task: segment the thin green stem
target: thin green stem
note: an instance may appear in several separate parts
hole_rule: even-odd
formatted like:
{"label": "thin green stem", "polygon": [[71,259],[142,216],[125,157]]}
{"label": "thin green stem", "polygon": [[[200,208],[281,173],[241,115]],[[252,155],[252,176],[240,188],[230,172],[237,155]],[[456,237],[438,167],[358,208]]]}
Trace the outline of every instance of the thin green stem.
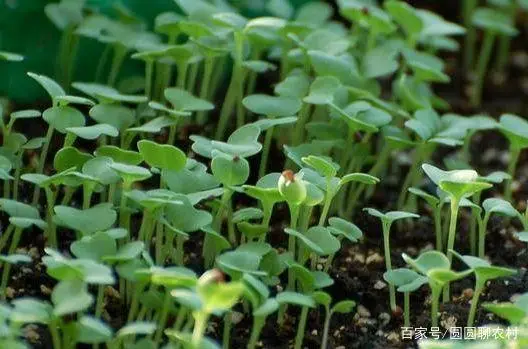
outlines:
{"label": "thin green stem", "polygon": [[[38,166],[37,171],[38,174],[44,174],[44,168],[51,141],[53,135],[54,129],[51,125],[48,125],[48,130],[45,138],[45,142],[43,144],[41,152]],[[37,185],[34,190],[32,202],[32,206],[36,206],[39,200],[41,188]]]}
{"label": "thin green stem", "polygon": [[100,318],[102,314],[104,305],[104,294],[105,286],[103,285],[98,285],[98,289],[96,301],[95,316],[95,317]]}
{"label": "thin green stem", "polygon": [[49,325],[49,329],[52,340],[53,345],[53,349],[60,349],[62,348],[60,335],[58,329],[59,325],[58,324],[58,319],[54,317],[53,317]]}
{"label": "thin green stem", "polygon": [[252,326],[250,338],[248,344],[247,349],[255,349],[258,341],[260,337],[261,332],[265,324],[265,317],[254,316],[253,321],[253,326]]}
{"label": "thin green stem", "polygon": [[228,311],[224,316],[223,327],[223,328],[222,349],[229,349],[230,347],[230,339],[232,323],[232,316],[231,312]]}
{"label": "thin green stem", "polygon": [[301,313],[299,321],[296,335],[295,340],[294,349],[301,349],[304,338],[306,324],[307,320],[307,316],[309,311],[309,307],[302,307]]}
{"label": "thin green stem", "polygon": [[491,212],[486,212],[479,227],[479,231],[478,252],[478,257],[481,258],[485,258],[485,244],[486,232],[489,219],[491,215]]}
{"label": "thin green stem", "polygon": [[[204,64],[204,71],[202,80],[200,88],[200,93],[199,95],[201,99],[207,100],[209,95],[210,84],[211,82],[213,71],[215,65],[215,61],[214,57],[206,57]],[[207,111],[200,111],[197,115],[197,121],[199,125],[204,125],[207,120]]]}
{"label": "thin green stem", "polygon": [[437,286],[435,286],[431,288],[432,293],[431,298],[431,327],[438,327],[439,300],[441,293],[442,288]]}
{"label": "thin green stem", "polygon": [[261,159],[259,167],[258,178],[262,178],[266,173],[267,164],[273,137],[274,127],[270,127],[266,132],[265,139],[262,151]]}
{"label": "thin green stem", "polygon": [[[450,221],[448,235],[447,252],[447,256],[450,263],[452,262],[453,256],[454,245],[456,236],[456,232],[458,213],[460,201],[462,199],[458,198],[451,197],[450,208]],[[444,303],[449,301],[450,293],[450,289],[449,284],[444,287],[443,299]]]}
{"label": "thin green stem", "polygon": [[471,97],[471,104],[475,107],[480,107],[481,103],[482,94],[484,81],[490,60],[495,39],[497,33],[490,31],[485,31],[483,44],[482,45],[477,64],[475,85],[474,86]]}
{"label": "thin green stem", "polygon": [[477,6],[478,0],[462,0],[463,12],[463,19],[466,30],[465,42],[464,47],[464,67],[467,72],[471,71],[473,67],[476,39],[476,28],[472,24],[472,16],[474,11]]}
{"label": "thin green stem", "polygon": [[116,83],[123,63],[126,57],[127,52],[127,48],[121,44],[117,43],[114,47],[114,53],[111,66],[110,72],[108,76],[107,84],[113,87]]}
{"label": "thin green stem", "polygon": [[476,283],[475,288],[471,302],[470,310],[468,315],[467,326],[467,327],[471,327],[473,326],[477,308],[480,296],[484,288],[485,284],[485,280],[481,280],[477,275],[476,278]]}
{"label": "thin green stem", "polygon": [[[390,243],[390,233],[391,223],[382,222],[383,231],[384,251],[385,257],[386,271],[388,272],[392,270]],[[397,306],[396,301],[395,289],[394,285],[390,284],[389,287],[389,294],[390,306],[391,310],[395,311]]]}
{"label": "thin green stem", "polygon": [[195,319],[195,323],[192,335],[192,343],[194,348],[200,348],[200,345],[202,341],[206,328],[209,315],[207,313],[201,312],[195,312],[193,315]]}
{"label": "thin green stem", "polygon": [[163,302],[163,306],[160,313],[158,321],[158,327],[155,335],[154,340],[157,345],[160,345],[164,330],[167,322],[169,311],[171,307],[172,297],[170,293],[170,290],[166,289],[164,298]]}
{"label": "thin green stem", "polygon": [[321,349],[326,349],[328,345],[328,339],[330,327],[331,315],[332,315],[328,308],[327,308],[325,312],[325,317],[323,329],[323,333],[321,343]]}

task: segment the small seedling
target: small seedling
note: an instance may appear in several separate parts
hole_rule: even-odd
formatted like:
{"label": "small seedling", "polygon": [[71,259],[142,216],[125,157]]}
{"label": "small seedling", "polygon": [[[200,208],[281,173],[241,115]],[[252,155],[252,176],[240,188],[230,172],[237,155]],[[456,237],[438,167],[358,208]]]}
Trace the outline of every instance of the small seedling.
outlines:
{"label": "small seedling", "polygon": [[451,263],[447,257],[442,253],[437,251],[428,251],[421,254],[417,259],[413,259],[406,254],[402,254],[403,259],[414,269],[421,274],[427,277],[430,288],[432,293],[431,298],[431,326],[436,327],[438,326],[438,308],[442,289],[447,286],[451,282],[463,278],[473,272],[472,270],[468,270],[461,272],[455,272],[451,270]]}
{"label": "small seedling", "polygon": [[[383,213],[375,209],[371,208],[365,208],[364,210],[368,212],[371,215],[380,219],[382,224],[383,237],[384,245],[384,253],[385,257],[386,271],[388,272],[392,270],[391,254],[390,245],[390,230],[392,225],[394,221],[401,219],[415,218],[419,218],[419,215],[411,213],[399,211],[394,211]],[[390,285],[389,289],[390,303],[390,307],[392,311],[395,311],[397,307],[396,302],[395,288],[394,285]]]}
{"label": "small seedling", "polygon": [[500,119],[499,128],[509,141],[510,157],[507,172],[511,178],[506,182],[505,192],[504,190],[506,200],[511,201],[512,197],[512,183],[515,177],[515,173],[519,157],[522,150],[528,147],[528,123],[523,119],[515,115],[509,114],[503,114]]}
{"label": "small seedling", "polygon": [[488,281],[493,279],[512,276],[518,272],[512,269],[501,267],[493,266],[487,261],[480,258],[465,255],[464,257],[455,252],[453,252],[455,256],[464,262],[468,267],[472,269],[475,275],[475,287],[468,317],[467,326],[469,327],[473,326],[479,299]]}
{"label": "small seedling", "polygon": [[410,327],[410,293],[415,291],[428,281],[427,277],[421,275],[414,271],[410,269],[404,268],[399,268],[392,270],[388,271],[383,274],[384,280],[394,287],[398,287],[397,290],[404,293],[404,305],[403,309],[404,313],[404,327]]}
{"label": "small seedling", "polygon": [[325,316],[322,339],[321,342],[321,349],[326,349],[328,345],[328,337],[330,328],[331,320],[333,314],[338,313],[344,314],[351,313],[354,309],[356,305],[355,301],[350,300],[346,300],[340,301],[332,305],[332,297],[327,293],[323,291],[316,291],[312,296],[318,305],[322,305],[325,309]]}

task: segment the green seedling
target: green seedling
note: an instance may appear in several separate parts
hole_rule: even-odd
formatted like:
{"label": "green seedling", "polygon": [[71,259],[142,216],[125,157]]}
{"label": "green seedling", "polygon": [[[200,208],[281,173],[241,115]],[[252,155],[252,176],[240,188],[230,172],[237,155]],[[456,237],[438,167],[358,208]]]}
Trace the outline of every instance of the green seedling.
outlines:
{"label": "green seedling", "polygon": [[[243,99],[242,103],[250,111],[258,115],[262,115],[270,119],[274,119],[293,116],[298,113],[301,108],[301,101],[296,98],[268,96],[269,95],[252,95]],[[273,137],[274,126],[266,128],[265,142],[264,140],[262,155],[258,174],[259,178],[264,176]]]}
{"label": "green seedling", "polygon": [[280,173],[271,173],[259,179],[255,186],[244,185],[243,187],[244,193],[260,201],[262,208],[262,219],[260,225],[255,225],[250,223],[245,220],[237,224],[237,226],[242,233],[248,238],[248,241],[257,238],[262,242],[264,242],[266,238],[266,234],[269,229],[273,211],[275,204],[284,201],[284,199],[278,190],[277,183],[280,177]]}
{"label": "green seedling", "polygon": [[203,274],[197,281],[195,293],[190,295],[189,293],[178,289],[171,291],[172,296],[181,301],[188,297],[187,303],[193,301],[193,298],[197,300],[192,308],[192,313],[195,320],[191,341],[194,348],[202,348],[201,344],[204,339],[204,335],[206,330],[209,317],[213,314],[219,315],[231,309],[239,300],[243,293],[245,288],[243,283],[239,282],[230,282],[228,283],[222,282],[223,277],[220,271],[213,269]]}
{"label": "green seedling", "polygon": [[461,272],[455,272],[451,270],[451,263],[447,257],[442,253],[437,251],[428,251],[421,254],[417,259],[413,259],[406,254],[402,254],[403,259],[414,269],[421,274],[427,277],[430,289],[432,293],[431,298],[431,326],[436,327],[438,326],[438,308],[442,289],[454,281],[463,278],[473,272],[472,270],[468,270]]}
{"label": "green seedling", "polygon": [[455,256],[464,262],[468,267],[472,269],[475,276],[475,287],[468,317],[467,326],[469,327],[473,326],[479,299],[488,281],[499,278],[512,276],[518,272],[516,270],[502,267],[493,266],[487,261],[483,259],[471,256],[464,255],[464,256],[457,254],[459,253],[454,252]]}
{"label": "green seedling", "polygon": [[46,197],[46,221],[47,227],[45,235],[51,246],[57,246],[56,226],[53,220],[54,213],[53,209],[56,201],[57,193],[56,189],[59,185],[64,184],[68,177],[76,170],[72,167],[56,174],[52,176],[48,176],[41,174],[25,174],[21,176],[21,180],[35,184],[36,188],[40,191],[40,189],[44,189]]}
{"label": "green seedling", "polygon": [[476,67],[476,79],[471,98],[471,103],[476,107],[480,107],[482,97],[482,93],[484,81],[488,68],[491,57],[494,44],[497,35],[502,35],[511,37],[516,35],[519,33],[512,24],[510,18],[503,13],[489,8],[478,8],[473,11],[472,20],[472,24],[484,31],[484,38]]}
{"label": "green seedling", "polygon": [[[337,237],[340,242],[344,239],[346,239],[353,243],[357,243],[361,239],[363,235],[362,231],[354,224],[338,217],[331,217],[329,220],[329,225],[327,228],[330,232],[332,234]],[[329,270],[335,255],[330,255],[327,259],[324,270],[326,273]]]}
{"label": "green seedling", "polygon": [[120,163],[115,163],[110,166],[122,179],[122,190],[119,209],[119,221],[120,227],[125,228],[130,232],[130,212],[127,207],[127,197],[125,194],[131,189],[134,182],[142,181],[151,177],[152,173],[148,170],[142,167],[133,165],[129,165]]}
{"label": "green seedling", "polygon": [[182,116],[190,116],[192,112],[201,111],[208,111],[214,109],[214,105],[207,101],[196,97],[184,90],[176,88],[169,88],[164,91],[165,100],[166,98],[172,106],[171,110],[160,103],[156,102],[150,102],[149,106],[155,110],[162,112],[170,118],[174,120],[174,124],[170,125],[169,137],[167,143],[171,145],[175,143],[176,127],[179,121]]}
{"label": "green seedling", "polygon": [[428,281],[427,277],[423,276],[412,270],[407,268],[399,268],[392,270],[388,271],[383,274],[384,279],[391,285],[398,288],[396,289],[404,294],[404,305],[403,309],[404,313],[404,327],[410,327],[410,293],[415,291]]}
{"label": "green seedling", "polygon": [[479,258],[485,258],[485,243],[486,233],[488,222],[490,218],[493,214],[498,215],[509,217],[518,217],[522,222],[522,215],[507,201],[501,199],[495,198],[485,199],[482,205],[485,213],[483,217],[479,223],[479,232],[478,255]]}
{"label": "green seedling", "polygon": [[308,179],[313,182],[321,189],[325,191],[325,197],[323,209],[321,213],[318,225],[323,226],[326,222],[327,217],[332,203],[332,201],[342,187],[348,183],[359,183],[365,185],[374,185],[379,182],[379,179],[368,174],[358,173],[349,173],[340,178],[336,176],[339,169],[338,165],[331,161],[319,156],[310,155],[310,156],[302,158],[303,163],[314,169],[317,172],[318,176],[305,171]]}
{"label": "green seedling", "polygon": [[[290,221],[289,228],[296,231],[298,222],[301,205],[306,199],[308,195],[306,182],[302,178],[302,174],[296,174],[290,170],[286,170],[280,176],[277,184],[279,192],[288,205],[290,213]],[[288,239],[288,251],[293,254],[293,259],[296,259],[295,251],[296,253],[295,239],[295,235],[290,235]],[[292,291],[294,287],[293,274],[289,271],[288,280],[288,289]]]}
{"label": "green seedling", "polygon": [[442,214],[443,202],[439,198],[424,191],[418,188],[410,187],[409,192],[423,199],[431,208],[433,212],[433,216],[435,235],[436,246],[436,250],[440,252],[444,249],[443,245],[442,222]]}
{"label": "green seedling", "polygon": [[79,232],[84,236],[91,235],[96,232],[106,230],[113,226],[117,218],[117,214],[115,210],[113,210],[112,205],[108,203],[103,203],[84,210],[79,210],[72,207],[64,206],[55,206],[54,209],[58,224],[69,228]]}
{"label": "green seedling", "polygon": [[332,297],[328,293],[321,291],[316,291],[312,296],[316,302],[318,304],[322,305],[325,309],[325,316],[322,339],[321,344],[321,349],[326,349],[328,345],[328,338],[330,327],[332,315],[336,313],[346,314],[351,313],[354,309],[356,305],[355,301],[350,300],[346,300],[340,301],[336,303],[332,306]]}
{"label": "green seedling", "polygon": [[[294,349],[301,349],[305,333],[305,329],[309,311],[311,308],[315,308],[316,304],[313,295],[317,288],[315,276],[305,268],[297,264],[294,264],[289,267],[289,270],[293,270],[292,274],[297,282],[298,281],[300,285],[301,293],[286,291],[279,293],[276,297],[277,302],[281,305],[281,310],[284,310],[286,305],[297,305],[301,307],[301,313],[298,321],[298,325],[294,345]],[[278,317],[279,323],[281,323],[283,315],[280,312]]]}
{"label": "green seedling", "polygon": [[419,179],[419,164],[428,161],[432,153],[438,145],[442,145],[452,147],[463,144],[461,140],[465,135],[463,132],[453,132],[454,127],[445,126],[444,118],[440,118],[438,114],[433,109],[424,109],[415,112],[412,119],[406,121],[405,126],[416,134],[419,140],[412,161],[412,165],[408,172],[398,198],[397,207],[404,207],[407,196],[407,191],[409,187],[416,186]]}
{"label": "green seedling", "polygon": [[509,142],[510,156],[507,172],[509,174],[510,178],[506,184],[505,192],[505,199],[511,202],[512,196],[512,182],[515,177],[515,173],[520,154],[522,150],[528,147],[528,124],[524,119],[512,114],[505,114],[501,116],[498,128],[507,138]]}
{"label": "green seedling", "polygon": [[[422,168],[429,178],[442,190],[448,194],[450,201],[450,215],[449,228],[447,238],[447,256],[450,262],[452,261],[452,254],[450,251],[454,250],[454,246],[456,237],[456,230],[458,214],[461,200],[466,197],[469,197],[481,191],[493,186],[486,182],[480,180],[477,172],[473,170],[462,170],[444,171],[428,164],[423,164]],[[444,289],[443,298],[446,302],[449,298],[449,284]]]}
{"label": "green seedling", "polygon": [[487,303],[483,304],[483,308],[493,313],[501,318],[506,320],[512,325],[519,325],[524,324],[528,315],[528,293],[524,293],[517,297],[513,302],[493,303]]}
{"label": "green seedling", "polygon": [[257,345],[261,332],[265,324],[267,317],[278,310],[279,304],[275,298],[270,298],[270,293],[268,287],[257,278],[249,274],[244,274],[243,279],[245,286],[245,298],[247,298],[251,304],[252,308],[253,322],[250,337],[248,343],[248,349],[255,349]]}
{"label": "green seedling", "polygon": [[[419,215],[411,213],[399,211],[394,211],[383,213],[375,209],[371,208],[365,208],[364,210],[368,212],[371,215],[380,219],[382,224],[384,247],[386,270],[389,273],[392,269],[391,255],[390,244],[390,230],[392,225],[394,221],[401,219],[415,218],[419,218]],[[395,288],[394,285],[390,285],[389,289],[390,293],[389,295],[390,305],[391,310],[395,311],[397,307],[396,302]]]}

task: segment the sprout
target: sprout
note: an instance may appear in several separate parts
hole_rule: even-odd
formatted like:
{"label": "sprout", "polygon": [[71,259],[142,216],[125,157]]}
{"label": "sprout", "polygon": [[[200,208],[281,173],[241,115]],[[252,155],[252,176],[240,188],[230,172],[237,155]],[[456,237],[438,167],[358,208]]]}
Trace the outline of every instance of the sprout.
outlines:
{"label": "sprout", "polygon": [[443,288],[448,286],[450,282],[460,279],[472,273],[471,269],[461,272],[455,272],[451,270],[451,263],[447,257],[442,253],[437,251],[427,251],[420,255],[417,259],[413,259],[406,254],[402,254],[403,259],[414,269],[421,274],[426,276],[432,293],[431,298],[431,327],[438,327],[438,307],[440,295]]}
{"label": "sprout", "polygon": [[510,177],[506,185],[505,192],[505,199],[509,201],[512,199],[512,184],[515,174],[519,157],[522,150],[528,146],[528,125],[525,120],[515,115],[509,114],[503,114],[500,119],[499,128],[503,134],[507,137],[509,142],[510,156],[507,172]]}
{"label": "sprout", "polygon": [[[414,218],[419,218],[419,216],[415,214],[406,212],[398,211],[394,211],[383,213],[375,209],[371,208],[366,208],[363,210],[367,211],[371,215],[380,219],[382,224],[384,247],[386,270],[389,273],[392,269],[391,257],[390,242],[390,230],[392,225],[394,221],[401,219]],[[392,311],[395,311],[397,306],[396,303],[395,289],[394,285],[390,285],[389,289],[390,293],[390,307]]]}
{"label": "sprout", "polygon": [[511,276],[517,273],[517,271],[512,269],[493,266],[485,260],[471,256],[462,256],[455,252],[453,252],[457,257],[473,270],[476,282],[468,318],[467,325],[469,327],[473,326],[478,302],[479,298],[487,283],[487,281],[498,278]]}
{"label": "sprout", "polygon": [[322,339],[321,342],[321,349],[326,349],[328,344],[328,336],[330,328],[331,318],[333,314],[338,313],[344,314],[352,312],[356,305],[355,301],[349,300],[343,300],[338,302],[331,306],[332,302],[332,297],[327,293],[323,291],[316,291],[313,295],[314,300],[325,308],[325,316]]}
{"label": "sprout", "polygon": [[398,288],[397,290],[404,293],[404,327],[410,327],[410,292],[415,291],[428,281],[427,277],[421,276],[416,272],[412,270],[405,268],[399,268],[392,270],[388,271],[383,274],[384,279],[391,285]]}

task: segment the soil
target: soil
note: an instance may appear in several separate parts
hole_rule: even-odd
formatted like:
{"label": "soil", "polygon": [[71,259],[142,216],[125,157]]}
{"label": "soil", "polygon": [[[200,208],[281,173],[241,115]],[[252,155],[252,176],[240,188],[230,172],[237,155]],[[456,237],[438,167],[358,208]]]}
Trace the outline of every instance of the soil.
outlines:
{"label": "soil", "polygon": [[[363,212],[357,212],[352,221],[363,230],[365,238],[360,244],[345,243],[330,272],[336,283],[327,289],[335,301],[350,299],[357,301],[357,311],[348,315],[334,315],[331,325],[329,349],[416,348],[416,343],[410,341],[402,342],[400,332],[403,321],[402,314],[388,314],[388,290],[382,276],[385,270],[382,245],[382,234],[379,222]],[[459,66],[459,57],[452,55],[446,57],[448,74],[453,78],[450,84],[438,86],[435,91],[452,105],[452,112],[464,114],[483,112],[496,117],[505,111],[527,116],[528,74],[528,54],[523,46],[528,34],[524,32],[514,41],[508,77],[490,77],[485,87],[482,110],[473,110],[467,103],[468,76]],[[520,269],[519,274],[509,279],[491,282],[480,299],[481,303],[491,301],[508,301],[513,295],[528,291],[528,252],[526,246],[515,240],[512,233],[521,229],[514,221],[494,217],[490,222],[486,248],[488,258],[492,264]],[[55,281],[47,275],[40,259],[44,252],[44,240],[40,231],[25,232],[20,246],[34,257],[34,263],[12,269],[7,298],[26,296],[48,299]],[[426,207],[419,205],[421,218],[413,224],[394,225],[391,234],[392,259],[395,267],[403,267],[402,252],[414,256],[427,249],[433,248],[434,239],[432,221]],[[505,169],[507,164],[507,143],[496,131],[476,134],[471,145],[472,164],[481,174]],[[466,278],[452,285],[452,301],[441,305],[441,327],[465,326],[474,279]],[[270,317],[261,335],[262,348],[288,349],[295,335],[297,311],[292,308],[282,329],[276,325],[275,317]],[[395,166],[395,171],[388,180],[382,181],[365,207],[375,207],[382,210],[393,209],[406,166]],[[415,327],[430,327],[430,308],[428,287],[424,286],[418,291],[411,294],[411,324]],[[320,348],[324,311],[310,311],[304,345],[305,349]],[[518,209],[523,209],[528,195],[528,153],[521,157],[516,179],[514,195]],[[104,319],[117,329],[123,324],[123,305],[108,289]],[[246,315],[233,327],[231,348],[243,348],[248,343],[250,318]],[[24,333],[34,348],[52,348],[48,332],[44,327],[31,325]],[[197,233],[185,244],[189,266],[200,272],[201,266],[200,255],[202,234]],[[282,227],[288,216],[286,207],[278,207],[270,238],[274,246],[286,245]],[[459,1],[427,2],[428,6],[454,22],[453,14],[458,12]],[[467,253],[468,212],[462,212],[460,219],[457,246],[462,246],[462,253]],[[274,144],[276,150],[271,152],[271,170],[280,171],[285,159],[279,144]],[[476,325],[501,322],[480,309],[476,318]],[[74,236],[66,231],[60,231],[62,251],[66,251]],[[222,322],[217,318],[210,327],[209,336],[221,336]],[[262,92],[267,92],[272,83],[277,81],[276,76],[264,76],[261,81]],[[184,130],[180,140],[201,130],[191,126]],[[440,163],[449,151],[442,149],[436,159]],[[28,197],[32,190],[28,187],[21,189],[21,197]],[[6,216],[0,216],[0,231],[7,226]],[[39,134],[41,130],[35,124],[27,132]],[[181,142],[182,149],[190,149],[188,142]],[[241,201],[240,206],[252,203]],[[486,196],[494,195],[492,190]],[[424,2],[413,1],[419,5]]]}

